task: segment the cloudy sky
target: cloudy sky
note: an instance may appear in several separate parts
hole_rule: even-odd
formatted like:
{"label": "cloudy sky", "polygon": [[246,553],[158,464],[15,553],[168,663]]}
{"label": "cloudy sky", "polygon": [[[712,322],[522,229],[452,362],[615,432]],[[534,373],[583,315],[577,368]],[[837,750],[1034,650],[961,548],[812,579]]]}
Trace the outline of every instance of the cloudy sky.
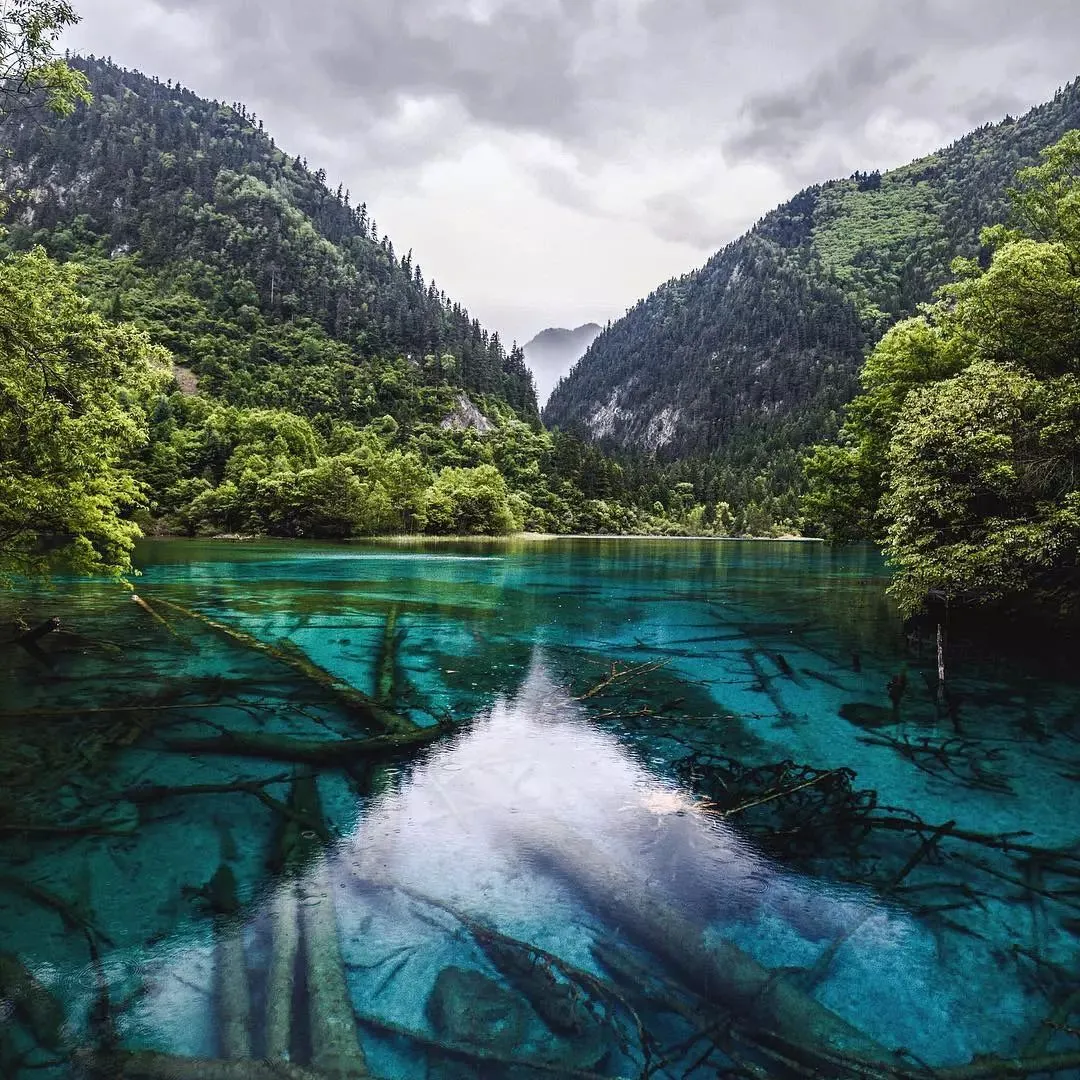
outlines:
{"label": "cloudy sky", "polygon": [[699,0],[74,0],[84,20],[63,43],[181,83],[208,97],[247,103],[284,148],[327,170],[331,186],[344,183],[404,252],[411,246],[425,273],[507,340],[525,341],[543,327],[612,319],[666,278],[693,268],[775,205],[811,181],[905,163],[983,122],[1026,111],[1080,72],[1080,5],[1073,0]]}

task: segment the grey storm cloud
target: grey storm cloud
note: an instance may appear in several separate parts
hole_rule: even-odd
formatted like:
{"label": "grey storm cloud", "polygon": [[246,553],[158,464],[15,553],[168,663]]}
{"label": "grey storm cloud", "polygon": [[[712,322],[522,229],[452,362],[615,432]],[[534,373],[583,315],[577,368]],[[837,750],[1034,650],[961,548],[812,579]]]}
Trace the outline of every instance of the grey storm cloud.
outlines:
{"label": "grey storm cloud", "polygon": [[[195,66],[230,72],[240,94],[299,113],[326,134],[390,113],[410,99],[441,103],[445,127],[458,134],[470,124],[549,136],[588,156],[620,144],[649,152],[641,139],[646,115],[666,115],[683,138],[713,139],[732,161],[761,158],[784,164],[813,142],[840,130],[850,133],[886,103],[903,114],[968,123],[989,119],[1002,103],[1014,109],[1031,102],[1026,84],[1002,94],[999,64],[1027,76],[1020,82],[1039,85],[1039,72],[1055,71],[1068,78],[1080,60],[1072,46],[1080,29],[1080,5],[1054,0],[1032,0],[1021,14],[1010,0],[859,0],[821,0],[813,5],[795,0],[348,0],[127,0],[133,7],[155,8],[201,21],[206,29]],[[84,0],[80,8],[88,16],[116,0]],[[369,150],[395,157],[391,141],[375,139]]]}
{"label": "grey storm cloud", "polygon": [[895,86],[898,78],[911,69],[915,59],[913,54],[889,54],[874,45],[860,45],[833,60],[828,66],[811,73],[799,84],[790,88],[765,91],[750,97],[741,105],[740,116],[747,124],[745,130],[725,141],[724,148],[733,160],[763,156],[788,160],[807,142],[820,137],[824,128],[849,121],[854,106],[865,101],[867,93],[884,86]]}
{"label": "grey storm cloud", "polygon": [[533,3],[526,0],[510,0],[487,10],[432,0],[327,0],[321,3],[294,4],[291,0],[253,4],[243,0],[159,0],[163,9],[201,15],[213,29],[221,48],[237,58],[259,91],[320,106],[327,116],[336,118],[342,109],[360,103],[368,109],[381,109],[402,96],[446,98],[457,102],[472,119],[500,126],[546,129],[562,127],[579,108],[583,86],[572,75],[575,41],[583,26],[589,24],[594,4],[589,0]]}
{"label": "grey storm cloud", "polygon": [[[1080,4],[1066,0],[859,0],[400,0],[74,0],[85,21],[71,36],[71,44],[254,109],[284,148],[304,155],[367,201],[381,224],[437,268],[441,284],[462,280],[474,307],[486,308],[526,337],[546,325],[616,316],[659,281],[690,268],[801,186],[860,169],[889,168],[926,153],[985,122],[1027,110],[1080,72]],[[512,285],[528,296],[529,315],[509,293]]]}

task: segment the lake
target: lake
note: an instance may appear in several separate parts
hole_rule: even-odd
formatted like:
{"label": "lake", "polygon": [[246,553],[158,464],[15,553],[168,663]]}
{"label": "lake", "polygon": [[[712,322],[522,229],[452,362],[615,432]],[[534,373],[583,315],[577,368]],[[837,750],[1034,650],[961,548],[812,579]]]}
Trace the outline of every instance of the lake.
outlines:
{"label": "lake", "polygon": [[55,614],[62,630],[0,650],[0,1075],[173,1077],[902,1076],[980,1077],[979,1055],[1026,1056],[1048,1075],[1080,1076],[1077,931],[1080,927],[1080,672],[1070,645],[1020,659],[949,649],[947,694],[938,692],[935,640],[909,638],[885,593],[888,571],[873,550],[782,541],[520,540],[331,544],[146,541],[138,550],[137,602],[113,583],[59,581],[55,593],[18,589],[7,601],[30,627]]}

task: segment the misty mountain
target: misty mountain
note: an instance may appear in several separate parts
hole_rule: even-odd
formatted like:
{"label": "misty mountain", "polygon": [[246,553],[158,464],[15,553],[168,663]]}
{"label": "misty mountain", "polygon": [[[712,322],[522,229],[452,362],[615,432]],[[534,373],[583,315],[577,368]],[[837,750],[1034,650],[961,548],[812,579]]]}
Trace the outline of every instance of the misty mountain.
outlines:
{"label": "misty mountain", "polygon": [[525,359],[534,376],[538,401],[542,404],[556,384],[581,357],[596,338],[602,331],[602,327],[595,323],[586,323],[572,330],[563,328],[549,328],[540,332],[524,346]]}

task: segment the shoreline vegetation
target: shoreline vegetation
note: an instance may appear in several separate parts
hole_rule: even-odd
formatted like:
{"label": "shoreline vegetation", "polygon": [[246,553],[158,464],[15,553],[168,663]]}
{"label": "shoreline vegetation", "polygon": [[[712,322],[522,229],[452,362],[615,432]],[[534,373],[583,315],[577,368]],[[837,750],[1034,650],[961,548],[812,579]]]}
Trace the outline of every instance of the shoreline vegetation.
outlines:
{"label": "shoreline vegetation", "polygon": [[1013,222],[983,229],[981,259],[955,259],[952,280],[918,316],[895,323],[878,342],[861,371],[862,394],[851,402],[838,440],[818,447],[805,463],[811,491],[803,503],[806,514],[828,538],[878,540],[895,572],[890,592],[906,617],[935,608],[962,608],[1075,624],[1080,620],[1080,327],[1076,298],[1080,297],[1080,132],[1077,128],[1043,151],[1038,165],[1021,170],[1010,194]]}
{"label": "shoreline vegetation", "polygon": [[668,541],[789,542],[828,543],[822,538],[793,535],[763,536],[670,535],[642,533],[576,533],[560,534],[523,531],[509,534],[468,534],[450,535],[406,534],[402,533],[343,538],[315,539],[300,537],[282,537],[269,534],[250,534],[228,533],[194,537],[183,534],[157,533],[145,536],[140,542],[170,540],[252,542],[280,541],[288,543],[453,543],[483,541],[522,541],[539,542],[573,540],[661,540]]}

